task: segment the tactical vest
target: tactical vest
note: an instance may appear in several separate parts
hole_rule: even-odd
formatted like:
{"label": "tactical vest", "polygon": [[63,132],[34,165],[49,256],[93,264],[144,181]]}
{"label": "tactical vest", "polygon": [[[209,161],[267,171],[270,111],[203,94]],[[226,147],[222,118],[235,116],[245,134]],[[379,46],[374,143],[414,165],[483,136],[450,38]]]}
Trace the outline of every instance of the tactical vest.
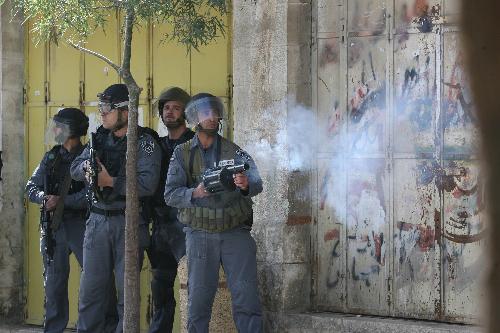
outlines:
{"label": "tactical vest", "polygon": [[[97,130],[94,144],[97,156],[108,172],[111,177],[116,177],[120,175],[125,175],[126,155],[127,143],[126,137],[118,138],[114,144],[110,144],[108,139],[110,131],[101,126]],[[96,191],[100,191],[100,196],[105,203],[110,203],[114,201],[125,201],[125,196],[113,194],[113,187],[105,187],[101,190],[96,188]]]}
{"label": "tactical vest", "polygon": [[[60,186],[61,186],[73,160],[80,154],[84,147],[81,147],[79,151],[72,155],[74,157],[68,160],[64,160],[60,152],[61,145],[55,145],[47,154],[46,159],[47,171],[49,182],[49,194],[55,195],[59,195],[60,190]],[[72,180],[67,194],[73,194],[78,192],[82,190],[85,186],[84,182]]]}
{"label": "tactical vest", "polygon": [[[178,140],[170,140],[167,136],[159,138],[157,140],[161,149],[162,154],[162,158],[159,184],[154,196],[155,200],[155,207],[163,207],[166,214],[172,215],[171,217],[175,218],[177,212],[175,208],[166,206],[164,196],[164,192],[167,175],[171,157],[176,146],[186,142],[190,140],[194,137],[194,132],[188,129],[184,133]],[[171,209],[174,212],[170,213]]]}
{"label": "tactical vest", "polygon": [[[97,156],[105,167],[111,177],[126,176],[126,160],[127,140],[126,136],[117,139],[113,145],[108,140],[111,131],[101,126],[97,129],[96,136],[95,148],[97,152]],[[112,187],[105,187],[101,190],[96,188],[96,191],[100,191],[100,196],[103,202],[108,204],[114,201],[125,201],[127,196],[114,194]],[[140,197],[140,209],[144,219],[147,223],[152,215],[152,197]],[[137,131],[138,140],[142,138],[144,135],[148,134],[157,142],[159,138],[158,134],[150,128],[138,126],[138,133]]]}
{"label": "tactical vest", "polygon": [[[196,207],[179,209],[179,221],[195,229],[199,229],[211,232],[220,232],[231,229],[243,224],[251,225],[253,221],[252,200],[248,197],[240,195],[233,201],[223,208]],[[202,180],[202,175],[205,169],[201,154],[199,147],[195,147],[191,149],[191,140],[181,145],[180,145],[189,187],[196,187]],[[220,156],[217,160],[229,160],[234,158],[239,147],[233,143],[221,137],[220,144]],[[210,195],[216,202],[218,198],[224,195],[224,192]],[[192,164],[192,173],[190,166]]]}

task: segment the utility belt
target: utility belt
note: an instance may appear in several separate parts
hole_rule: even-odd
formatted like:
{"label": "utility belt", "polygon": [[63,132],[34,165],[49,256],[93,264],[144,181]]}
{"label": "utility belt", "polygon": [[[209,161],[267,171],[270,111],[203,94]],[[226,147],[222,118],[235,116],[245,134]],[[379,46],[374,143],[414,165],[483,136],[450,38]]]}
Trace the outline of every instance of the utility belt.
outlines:
{"label": "utility belt", "polygon": [[114,216],[125,215],[125,208],[117,209],[103,209],[93,206],[92,206],[90,210],[93,213],[101,215],[108,217]]}
{"label": "utility belt", "polygon": [[[92,206],[90,210],[93,214],[94,213],[108,217],[114,216],[125,215],[126,208],[109,209],[105,209],[99,208],[95,206]],[[141,206],[139,206],[139,214],[142,214],[143,210]]]}

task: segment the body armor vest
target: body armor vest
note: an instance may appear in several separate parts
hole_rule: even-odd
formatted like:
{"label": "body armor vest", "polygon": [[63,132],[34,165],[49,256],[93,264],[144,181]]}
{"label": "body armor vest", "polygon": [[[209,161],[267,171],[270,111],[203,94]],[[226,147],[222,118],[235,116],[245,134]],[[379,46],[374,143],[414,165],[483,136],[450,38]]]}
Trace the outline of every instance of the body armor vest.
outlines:
{"label": "body armor vest", "polygon": [[[182,208],[179,209],[179,221],[195,229],[199,229],[210,232],[220,232],[231,229],[243,224],[251,225],[253,221],[252,200],[240,194],[234,196],[234,200],[229,201],[225,207],[219,208],[202,207]],[[196,187],[201,181],[201,177],[205,168],[199,147],[195,147],[191,148],[191,140],[180,146],[186,171],[188,182],[188,187]],[[229,160],[234,158],[239,147],[224,138],[220,138],[220,156],[219,160]],[[221,193],[213,194],[209,197],[215,203],[228,193],[222,191]],[[192,173],[190,165],[192,163]]]}
{"label": "body armor vest", "polygon": [[[114,141],[109,140],[110,131],[101,126],[97,129],[95,147],[97,154],[97,156],[106,169],[111,177],[126,176],[126,161],[127,137],[117,138],[113,137]],[[101,190],[96,188],[96,191],[100,191],[100,196],[104,203],[110,203],[114,201],[126,201],[126,196],[113,193],[113,188],[109,187],[105,187]],[[151,215],[151,197],[141,197],[140,200],[141,209],[145,220],[148,221]],[[138,126],[138,141],[144,134],[149,134],[157,142],[159,137],[155,131],[149,128]]]}
{"label": "body armor vest", "polygon": [[[64,177],[68,174],[68,171],[72,162],[82,151],[83,147],[73,154],[71,154],[71,158],[64,159],[60,151],[62,145],[55,145],[47,154],[47,170],[49,182],[49,194],[56,195],[60,195],[60,187],[64,181]],[[73,194],[78,192],[82,190],[85,186],[84,182],[72,180],[67,194]]]}
{"label": "body armor vest", "polygon": [[[126,152],[127,144],[126,136],[119,138],[114,142],[110,142],[109,137],[110,131],[102,127],[97,128],[95,147],[97,154],[97,156],[108,172],[111,177],[116,177],[120,175],[125,175]],[[101,190],[97,188],[96,191],[101,191],[100,196],[105,203],[110,203],[117,200],[121,201],[125,201],[125,196],[119,196],[113,193],[113,188],[109,187],[105,187]]]}
{"label": "body armor vest", "polygon": [[177,146],[190,140],[194,137],[194,132],[190,130],[186,130],[182,136],[177,140],[169,140],[168,136],[158,138],[158,142],[161,148],[162,155],[160,177],[159,185],[155,193],[155,207],[163,207],[167,211],[173,211],[171,215],[175,218],[177,212],[175,208],[167,206],[165,202],[164,196],[164,192],[167,175],[171,157],[172,157],[174,151]]}

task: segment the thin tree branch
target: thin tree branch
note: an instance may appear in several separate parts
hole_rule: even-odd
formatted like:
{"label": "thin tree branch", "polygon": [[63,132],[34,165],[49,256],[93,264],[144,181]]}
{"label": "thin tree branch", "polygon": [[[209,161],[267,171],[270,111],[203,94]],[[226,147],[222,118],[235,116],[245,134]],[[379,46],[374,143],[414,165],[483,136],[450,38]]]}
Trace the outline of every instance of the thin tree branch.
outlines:
{"label": "thin tree branch", "polygon": [[119,73],[120,73],[121,69],[121,68],[108,58],[102,55],[101,54],[81,46],[80,45],[68,40],[67,43],[74,48],[82,52],[84,52],[94,56],[104,61]]}
{"label": "thin tree branch", "polygon": [[92,7],[92,10],[109,10],[114,9],[117,7],[114,5],[111,5],[107,6],[98,6]]}

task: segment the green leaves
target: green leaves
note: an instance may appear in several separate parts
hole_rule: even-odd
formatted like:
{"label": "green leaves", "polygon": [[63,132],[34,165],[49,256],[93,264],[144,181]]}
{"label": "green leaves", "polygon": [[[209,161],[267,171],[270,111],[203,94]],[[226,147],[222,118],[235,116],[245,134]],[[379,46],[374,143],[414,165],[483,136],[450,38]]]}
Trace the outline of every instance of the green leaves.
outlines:
{"label": "green leaves", "polygon": [[36,41],[49,41],[57,43],[61,39],[77,44],[84,42],[98,28],[105,30],[110,17],[131,10],[135,12],[134,26],[141,29],[147,22],[153,22],[157,24],[166,24],[170,27],[164,40],[171,40],[185,45],[188,51],[192,48],[197,49],[219,36],[224,35],[225,29],[225,16],[227,12],[227,0],[13,0],[13,15],[22,13],[31,26],[31,32],[36,35]]}

